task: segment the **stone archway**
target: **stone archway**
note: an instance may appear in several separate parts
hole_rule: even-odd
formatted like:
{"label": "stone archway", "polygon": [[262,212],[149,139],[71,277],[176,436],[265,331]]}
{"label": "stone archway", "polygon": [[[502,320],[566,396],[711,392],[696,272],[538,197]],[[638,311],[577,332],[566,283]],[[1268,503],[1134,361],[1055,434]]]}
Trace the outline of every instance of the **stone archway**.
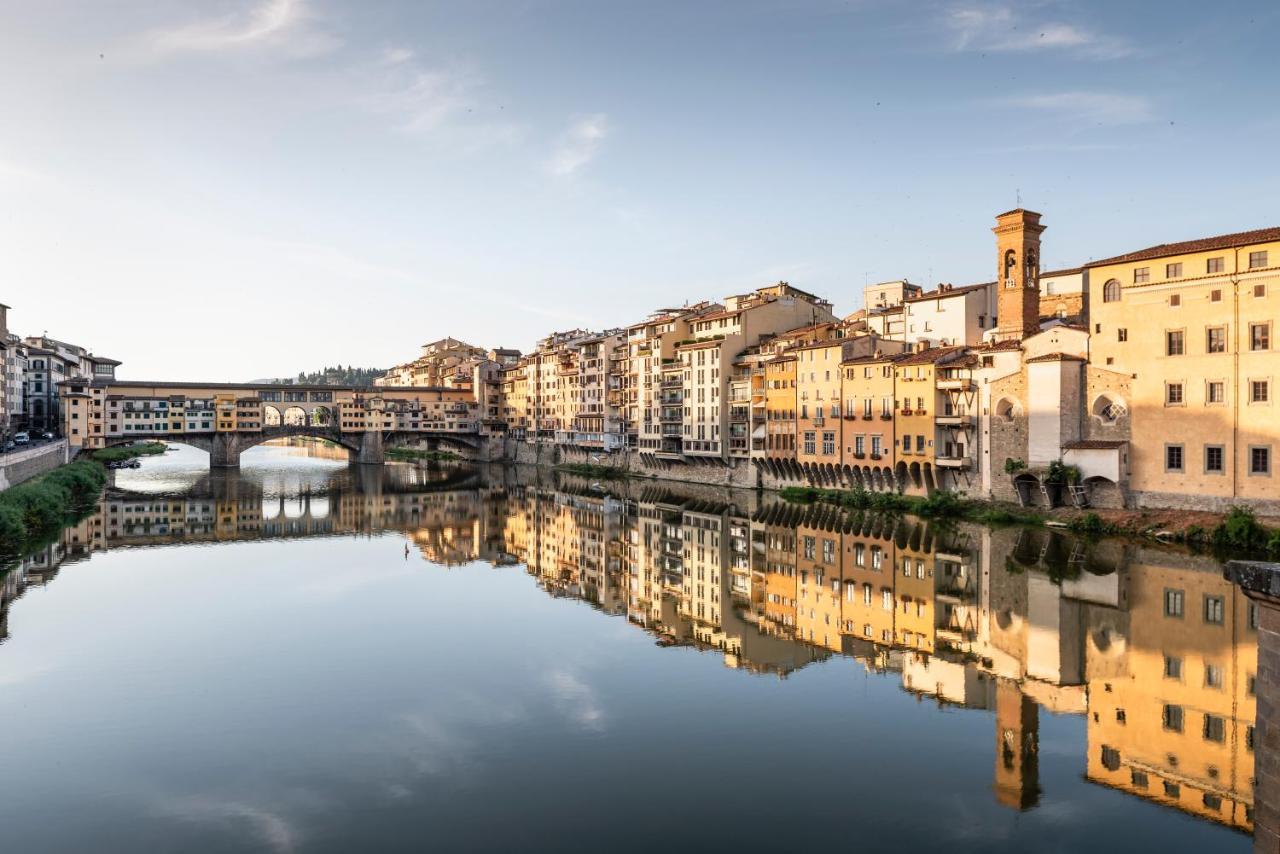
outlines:
{"label": "stone archway", "polygon": [[311,426],[326,427],[333,424],[333,412],[328,406],[316,406],[309,414],[308,422]]}
{"label": "stone archway", "polygon": [[306,412],[302,407],[296,406],[290,406],[283,412],[283,425],[294,427],[306,426],[308,422],[308,417]]}
{"label": "stone archway", "polygon": [[283,417],[280,409],[272,405],[264,405],[263,410],[263,424],[267,427],[277,427],[283,425]]}

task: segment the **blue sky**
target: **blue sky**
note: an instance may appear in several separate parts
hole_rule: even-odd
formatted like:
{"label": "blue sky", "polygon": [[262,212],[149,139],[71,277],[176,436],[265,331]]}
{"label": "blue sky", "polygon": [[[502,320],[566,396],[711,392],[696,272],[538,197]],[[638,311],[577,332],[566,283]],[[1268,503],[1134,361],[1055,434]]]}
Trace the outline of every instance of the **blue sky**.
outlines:
{"label": "blue sky", "polygon": [[22,335],[45,331],[122,359],[127,378],[244,379],[339,363],[386,365],[412,357],[421,343],[446,335],[522,349],[553,328],[629,324],[659,305],[724,296],[783,279],[832,299],[841,313],[859,308],[864,281],[973,282],[992,277],[992,216],[1021,202],[1045,214],[1045,266],[1067,266],[1156,243],[1279,224],[1277,3],[912,2],[740,0],[736,2],[337,2],[333,0],[123,0],[112,2],[0,2],[0,297]]}

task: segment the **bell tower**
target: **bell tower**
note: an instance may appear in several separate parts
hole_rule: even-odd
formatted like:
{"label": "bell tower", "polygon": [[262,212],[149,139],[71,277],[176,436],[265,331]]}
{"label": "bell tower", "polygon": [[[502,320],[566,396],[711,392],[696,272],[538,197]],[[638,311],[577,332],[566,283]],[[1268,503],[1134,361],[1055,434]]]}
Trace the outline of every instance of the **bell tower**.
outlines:
{"label": "bell tower", "polygon": [[993,231],[996,236],[997,256],[998,325],[996,335],[997,340],[1021,340],[1040,331],[1039,315],[1040,236],[1046,227],[1040,224],[1040,213],[1019,208],[999,215]]}

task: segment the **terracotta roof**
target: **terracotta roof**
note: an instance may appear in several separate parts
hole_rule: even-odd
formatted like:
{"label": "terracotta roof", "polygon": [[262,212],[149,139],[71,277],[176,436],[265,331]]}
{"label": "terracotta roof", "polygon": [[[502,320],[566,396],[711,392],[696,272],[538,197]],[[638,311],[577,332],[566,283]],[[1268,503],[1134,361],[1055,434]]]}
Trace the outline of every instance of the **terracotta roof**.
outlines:
{"label": "terracotta roof", "polygon": [[1004,339],[1004,340],[989,342],[977,345],[973,345],[970,349],[976,352],[1003,351],[1021,350],[1021,342],[1013,339]]}
{"label": "terracotta roof", "polygon": [[1120,448],[1127,445],[1129,441],[1123,440],[1079,440],[1065,443],[1062,446],[1064,450],[1107,450]]}
{"label": "terracotta roof", "polygon": [[1083,267],[1076,267],[1072,268],[1062,269],[1051,271],[1043,271],[1039,274],[1041,279],[1074,274],[1082,272],[1085,268]]}
{"label": "terracotta roof", "polygon": [[904,365],[910,365],[933,364],[943,360],[960,354],[964,348],[958,347],[937,347],[905,355],[897,364]]}
{"label": "terracotta roof", "polygon": [[1087,263],[1084,267],[1090,267],[1160,258],[1175,255],[1224,249],[1259,243],[1280,241],[1280,227],[1273,227],[1169,244],[1162,244],[1133,252]]}
{"label": "terracotta roof", "polygon": [[924,293],[917,296],[904,298],[904,302],[909,302],[911,303],[959,295],[977,290],[994,286],[996,282],[987,282],[965,286],[951,287],[945,290],[935,290]]}
{"label": "terracotta roof", "polygon": [[1059,352],[1055,352],[1031,358],[1026,360],[1027,363],[1031,363],[1061,361],[1067,361],[1086,362],[1084,358],[1074,355]]}
{"label": "terracotta roof", "polygon": [[1016,213],[1024,213],[1033,214],[1037,216],[1042,215],[1037,212],[1019,207],[1014,209],[1013,209],[997,215],[997,218],[1007,216]]}
{"label": "terracotta roof", "polygon": [[842,366],[858,364],[893,363],[898,362],[910,354],[895,353],[897,354],[882,354],[878,356],[874,355],[854,357],[841,362]]}

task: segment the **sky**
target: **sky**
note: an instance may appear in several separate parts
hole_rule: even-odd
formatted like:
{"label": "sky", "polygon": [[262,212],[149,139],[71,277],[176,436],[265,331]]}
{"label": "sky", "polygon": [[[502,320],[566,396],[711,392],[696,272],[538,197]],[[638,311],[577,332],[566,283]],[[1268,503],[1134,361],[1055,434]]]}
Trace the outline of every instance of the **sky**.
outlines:
{"label": "sky", "polygon": [[1279,3],[987,2],[845,0],[396,2],[320,0],[0,0],[0,293],[13,331],[80,343],[122,361],[121,378],[240,381],[339,364],[384,367],[416,357],[421,344],[450,334],[481,346],[526,349],[551,330],[624,326],[660,307],[739,293],[781,280],[831,299],[841,315],[860,307],[863,284],[894,279],[962,284],[994,278],[994,215],[1021,204],[1044,214],[1043,267],[1065,267],[1163,242],[1280,225]]}

